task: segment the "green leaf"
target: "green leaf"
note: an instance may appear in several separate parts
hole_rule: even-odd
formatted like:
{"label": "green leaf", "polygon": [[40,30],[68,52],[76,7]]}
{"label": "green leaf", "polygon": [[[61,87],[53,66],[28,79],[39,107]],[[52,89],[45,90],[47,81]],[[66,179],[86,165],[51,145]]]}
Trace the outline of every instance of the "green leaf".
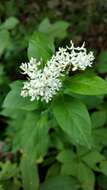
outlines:
{"label": "green leaf", "polygon": [[38,60],[42,60],[41,59],[45,62],[49,59],[50,59],[55,50],[54,47],[53,39],[51,38],[46,34],[38,32],[34,32],[34,33],[31,38],[29,42],[28,53],[28,58],[30,59],[32,57],[37,58]]}
{"label": "green leaf", "polygon": [[0,173],[0,181],[5,180],[11,179],[11,178],[16,176],[18,173],[17,165],[15,164],[13,164],[9,161],[8,161],[4,163],[0,162],[0,170],[1,168]]}
{"label": "green leaf", "polygon": [[63,159],[64,163],[62,165],[61,170],[61,174],[64,175],[69,175],[74,177],[80,182],[81,186],[82,189],[87,190],[85,189],[90,190],[94,190],[94,186],[95,180],[94,174],[90,168],[86,165],[83,163],[82,162],[79,158],[78,160],[78,156],[76,159],[72,159],[68,161],[65,158],[65,162]]}
{"label": "green leaf", "polygon": [[13,27],[17,27],[16,26],[19,22],[19,21],[16,17],[10,16],[12,17],[7,18],[5,22],[0,26],[0,29],[4,29],[9,30],[15,28]]}
{"label": "green leaf", "polygon": [[103,174],[107,176],[107,160],[103,161],[102,161],[100,165],[100,170]]}
{"label": "green leaf", "polygon": [[46,33],[50,36],[54,38],[64,39],[62,38],[66,37],[67,33],[66,31],[69,26],[69,23],[65,21],[61,21],[61,20],[54,23],[55,24],[50,24],[49,19],[45,18],[40,24],[39,27],[39,31],[42,32]]}
{"label": "green leaf", "polygon": [[29,111],[34,110],[38,108],[38,103],[37,101],[33,101],[33,102],[29,100],[31,99],[27,98],[24,98],[20,95],[21,91],[21,89],[23,85],[22,81],[16,81],[12,83],[11,86],[11,90],[7,95],[4,101],[3,106],[4,108],[15,109],[21,109]]}
{"label": "green leaf", "polygon": [[3,108],[3,109],[0,113],[2,115],[8,117],[12,119],[12,123],[13,121],[13,120],[17,119],[18,116],[22,114],[22,115],[26,113],[25,110],[21,109],[23,110],[19,109],[12,109],[8,107],[9,108]]}
{"label": "green leaf", "polygon": [[81,159],[92,169],[99,171],[99,169],[97,165],[98,164],[102,161],[105,160],[105,157],[97,151],[90,151],[90,152],[84,155]]}
{"label": "green leaf", "polygon": [[[32,134],[34,130],[39,119],[39,117],[37,113],[35,112],[36,113],[30,112],[26,112],[21,110],[17,110],[21,112],[16,112],[16,110],[15,109],[16,114],[12,119],[9,123],[9,127],[7,131],[8,137],[9,135],[12,139],[12,148],[13,152],[17,152],[18,150],[22,150],[22,151],[26,152],[27,151],[28,153],[28,151],[27,147],[31,146],[32,143],[34,139],[32,139],[31,132]],[[29,138],[29,140],[31,139],[32,141],[30,145],[27,143]],[[33,157],[33,154],[31,154],[31,157]],[[27,150],[25,151],[25,146]],[[29,150],[29,153],[31,151],[33,150]],[[35,154],[35,151],[34,152]]]}
{"label": "green leaf", "polygon": [[84,190],[94,190],[95,188],[94,189],[95,183],[95,178],[94,174],[91,169],[81,162],[78,164],[78,172],[77,177],[81,184],[81,186],[83,189]]}
{"label": "green leaf", "polygon": [[56,149],[60,150],[65,149],[63,148],[69,144],[71,144],[70,140],[70,136],[69,138],[68,135],[59,127],[57,127],[57,123],[55,119],[53,117],[53,119],[55,123],[51,124],[54,128],[55,130],[56,131],[52,131],[54,132],[50,134],[51,141],[51,145],[52,147],[56,147]]}
{"label": "green leaf", "polygon": [[76,176],[78,165],[77,161],[76,158],[77,160],[76,154],[71,150],[73,149],[68,150],[70,149],[66,150],[62,150],[59,154],[58,153],[57,160],[62,163],[61,170],[61,174],[64,175],[69,175]]}
{"label": "green leaf", "polygon": [[103,79],[99,77],[94,75],[79,74],[77,75],[76,75],[72,77],[66,81],[65,82],[64,86],[65,88],[64,92],[68,94],[73,93],[75,93],[83,95],[102,95],[107,93],[107,81],[106,81]]}
{"label": "green leaf", "polygon": [[71,150],[62,150],[58,155],[57,157],[58,161],[63,162],[61,163],[65,162],[63,163],[69,163],[76,158],[76,157],[75,153]]}
{"label": "green leaf", "polygon": [[43,21],[39,24],[38,31],[44,33],[48,33],[48,31],[49,31],[51,26],[50,22],[48,18],[43,19],[45,20],[41,20]]}
{"label": "green leaf", "polygon": [[85,146],[90,147],[92,143],[91,134],[91,123],[89,115],[87,110],[84,104],[77,99],[67,96],[63,96],[65,97],[59,97],[54,101],[53,106],[53,112],[56,119],[59,125],[68,135],[73,143],[78,143]]}
{"label": "green leaf", "polygon": [[[48,124],[47,115],[44,114],[40,115],[39,113],[38,117],[39,115],[39,120],[36,122],[38,123],[34,122],[32,123],[35,123],[35,127],[33,126],[34,124],[31,126],[29,125],[27,129],[26,125],[27,127],[27,120],[25,126],[26,128],[23,130],[28,130],[26,134],[26,137],[25,135],[22,142],[23,144],[22,143],[23,147],[23,150],[29,154],[31,155],[30,158],[31,159],[35,158],[35,160],[38,164],[39,163],[43,161],[43,157],[46,155],[49,145],[49,139],[48,130],[49,132]],[[28,143],[24,144],[24,138],[26,138],[27,142]],[[35,120],[35,116],[34,114],[32,119]],[[30,138],[29,136],[30,133]],[[28,137],[28,141],[27,139]]]}
{"label": "green leaf", "polygon": [[67,33],[66,31],[69,26],[69,23],[64,21],[56,21],[58,22],[54,23],[50,29],[50,35],[51,35],[55,38],[56,37],[60,39],[62,39],[66,37]]}
{"label": "green leaf", "polygon": [[81,101],[86,105],[88,109],[93,109],[97,107],[102,103],[103,103],[104,95],[100,95],[98,96],[99,95],[95,96],[91,95],[93,96],[88,95],[84,95],[76,94],[72,93],[72,97],[77,98]]}
{"label": "green leaf", "polygon": [[31,162],[30,157],[25,154],[25,155],[22,156],[20,167],[22,175],[23,186],[24,190],[39,190],[39,180],[37,168],[36,164],[33,162]]}
{"label": "green leaf", "polygon": [[103,126],[106,122],[107,119],[106,115],[106,111],[102,110],[98,111],[93,112],[92,116],[91,114],[92,125],[94,128]]}
{"label": "green leaf", "polygon": [[49,145],[49,139],[48,130],[49,132],[48,124],[47,115],[34,112],[35,113],[29,112],[24,115],[23,115],[18,115],[17,119],[14,121],[13,125],[15,132],[14,130],[13,137],[14,135],[13,144],[13,150],[15,151],[20,150],[25,153],[25,154],[30,155],[30,161],[35,160],[35,163],[40,163],[44,160],[43,159],[47,152]]}
{"label": "green leaf", "polygon": [[72,159],[71,162],[66,162],[62,164],[61,170],[61,174],[64,175],[70,175],[76,177],[77,176],[78,166],[78,162],[74,159]]}
{"label": "green leaf", "polygon": [[10,35],[8,31],[6,30],[1,30],[0,33],[0,56],[1,56],[6,48],[8,48],[8,47],[10,43]]}
{"label": "green leaf", "polygon": [[99,73],[103,73],[107,72],[107,51],[102,51],[99,56],[98,59],[98,63],[96,67]]}
{"label": "green leaf", "polygon": [[54,162],[56,163],[54,164],[50,167],[49,167],[46,177],[47,180],[50,176],[51,177],[58,176],[60,173],[60,164],[58,162]]}
{"label": "green leaf", "polygon": [[95,143],[102,146],[107,145],[107,128],[97,128],[93,130],[93,134],[95,141]]}
{"label": "green leaf", "polygon": [[77,188],[78,186],[76,184],[76,180],[74,178],[67,176],[54,176],[56,177],[51,177],[45,181],[45,183],[41,186],[41,190],[75,190],[79,188]]}

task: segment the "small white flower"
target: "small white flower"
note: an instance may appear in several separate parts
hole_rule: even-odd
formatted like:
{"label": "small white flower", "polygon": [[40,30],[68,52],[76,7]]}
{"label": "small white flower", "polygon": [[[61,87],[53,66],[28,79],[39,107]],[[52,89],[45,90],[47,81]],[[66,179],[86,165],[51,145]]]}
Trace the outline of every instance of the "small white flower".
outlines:
{"label": "small white flower", "polygon": [[23,83],[25,84],[24,85],[21,92],[21,96],[25,97],[30,96],[32,101],[36,99],[37,100],[41,99],[42,101],[44,100],[48,103],[53,97],[59,91],[62,86],[62,84],[61,77],[65,75],[69,70],[68,69],[72,68],[72,71],[74,71],[78,69],[81,70],[85,70],[85,69],[88,65],[90,68],[93,62],[94,58],[93,52],[91,52],[87,53],[87,51],[84,46],[84,43],[81,47],[77,47],[75,48],[71,40],[71,46],[69,47],[63,48],[59,48],[55,55],[53,55],[51,59],[48,61],[47,62],[43,69],[41,69],[42,62],[41,61],[37,61],[35,58],[31,58],[30,62],[28,63],[22,63],[22,65],[20,67],[22,71],[23,74],[27,74],[28,76],[28,81]]}
{"label": "small white flower", "polygon": [[81,70],[85,70],[87,66],[91,67],[94,59],[95,59],[93,53],[94,52],[91,52],[87,53],[87,51],[85,47],[84,48],[85,43],[82,43],[84,44],[80,47],[76,47],[75,49],[73,42],[71,40],[71,46],[66,48],[69,50],[69,54],[71,58],[71,64],[73,67],[72,66],[72,71],[74,71],[78,69]]}

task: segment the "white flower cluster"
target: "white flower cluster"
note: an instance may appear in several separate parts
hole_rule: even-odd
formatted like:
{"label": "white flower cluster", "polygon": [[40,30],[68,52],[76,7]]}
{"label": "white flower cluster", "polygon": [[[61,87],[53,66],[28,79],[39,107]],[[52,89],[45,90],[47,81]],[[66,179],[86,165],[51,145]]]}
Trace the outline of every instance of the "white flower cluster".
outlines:
{"label": "white flower cluster", "polygon": [[72,66],[73,66],[72,71],[74,71],[78,69],[81,70],[85,70],[88,65],[90,68],[93,62],[94,58],[93,52],[91,50],[87,55],[87,51],[85,47],[84,48],[85,43],[82,43],[84,44],[80,47],[74,47],[74,45],[72,41],[71,42],[71,46],[66,48],[71,52],[69,54]]}
{"label": "white flower cluster", "polygon": [[55,55],[53,55],[51,59],[48,61],[47,62],[43,69],[41,68],[42,62],[40,61],[38,62],[35,58],[31,58],[30,62],[28,63],[22,63],[22,65],[20,67],[23,72],[23,74],[27,74],[28,76],[28,81],[24,82],[24,85],[21,92],[21,96],[25,97],[30,96],[32,101],[36,99],[39,100],[39,99],[44,100],[48,103],[52,98],[60,89],[62,87],[62,83],[61,78],[67,70],[72,68],[72,71],[74,71],[78,69],[83,70],[88,66],[90,67],[91,66],[94,59],[93,52],[89,52],[88,55],[83,43],[82,47],[77,47],[75,48],[73,43],[71,41],[71,46],[69,47],[63,48],[59,48]]}

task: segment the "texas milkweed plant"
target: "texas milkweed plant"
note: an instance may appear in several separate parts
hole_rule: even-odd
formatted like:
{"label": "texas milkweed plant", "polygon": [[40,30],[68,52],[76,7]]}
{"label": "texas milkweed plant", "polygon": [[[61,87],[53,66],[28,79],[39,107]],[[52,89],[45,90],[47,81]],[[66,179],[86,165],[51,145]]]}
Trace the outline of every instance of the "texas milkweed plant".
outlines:
{"label": "texas milkweed plant", "polygon": [[[25,80],[18,80],[13,82],[10,86],[11,89],[7,95],[4,101],[2,114],[12,119],[9,122],[9,133],[12,139],[12,143],[13,151],[20,151],[21,155],[20,168],[22,176],[23,188],[26,190],[50,189],[50,187],[54,189],[54,185],[63,187],[66,180],[66,188],[72,189],[94,190],[95,182],[95,178],[94,171],[106,173],[104,169],[106,158],[101,152],[106,140],[97,138],[97,135],[104,132],[106,128],[102,127],[103,131],[99,130],[99,126],[106,124],[106,115],[103,101],[107,93],[107,82],[104,78],[100,77],[96,71],[95,64],[94,65],[95,59],[93,52],[86,49],[84,42],[82,46],[75,46],[73,42],[71,41],[69,46],[59,48],[56,52],[54,43],[57,36],[49,34],[50,30],[44,33],[39,28],[39,32],[35,32],[30,39],[27,53],[29,61],[20,65],[21,75],[25,75]],[[43,168],[47,166],[47,172],[45,176],[47,182],[41,186],[41,178],[38,173],[38,167]],[[69,25],[64,25],[65,29]],[[81,175],[81,171],[83,171],[83,175]],[[96,123],[96,116],[98,121]],[[103,111],[103,118],[102,115],[102,109]],[[60,36],[58,32],[58,38]]]}

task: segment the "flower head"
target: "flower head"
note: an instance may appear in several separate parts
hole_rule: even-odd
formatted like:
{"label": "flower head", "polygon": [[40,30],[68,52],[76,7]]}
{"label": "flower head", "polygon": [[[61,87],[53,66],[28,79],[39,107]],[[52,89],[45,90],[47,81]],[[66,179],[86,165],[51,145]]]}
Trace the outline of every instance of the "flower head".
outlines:
{"label": "flower head", "polygon": [[69,55],[71,58],[71,63],[73,67],[72,66],[72,71],[74,71],[78,69],[81,70],[85,70],[87,66],[91,67],[93,62],[94,58],[93,52],[91,50],[88,54],[86,49],[85,46],[84,48],[85,44],[84,42],[83,45],[80,47],[74,47],[74,45],[72,41],[71,42],[71,46],[66,48],[69,50]]}
{"label": "flower head", "polygon": [[36,99],[39,100],[39,99],[44,100],[48,103],[53,97],[60,89],[62,87],[62,83],[61,78],[63,76],[67,73],[68,69],[68,68],[72,68],[72,71],[74,71],[78,69],[81,70],[85,70],[85,69],[88,65],[89,67],[91,66],[94,59],[93,52],[89,52],[87,55],[87,52],[84,46],[84,43],[81,47],[77,47],[75,48],[73,43],[71,41],[71,46],[69,47],[63,48],[59,48],[55,55],[53,55],[51,59],[47,61],[47,62],[43,69],[40,67],[42,63],[41,61],[37,61],[35,58],[31,58],[30,62],[28,63],[22,63],[20,67],[22,71],[23,74],[27,74],[28,76],[28,81],[24,82],[24,85],[21,92],[21,96],[25,97],[30,96],[32,101]]}

